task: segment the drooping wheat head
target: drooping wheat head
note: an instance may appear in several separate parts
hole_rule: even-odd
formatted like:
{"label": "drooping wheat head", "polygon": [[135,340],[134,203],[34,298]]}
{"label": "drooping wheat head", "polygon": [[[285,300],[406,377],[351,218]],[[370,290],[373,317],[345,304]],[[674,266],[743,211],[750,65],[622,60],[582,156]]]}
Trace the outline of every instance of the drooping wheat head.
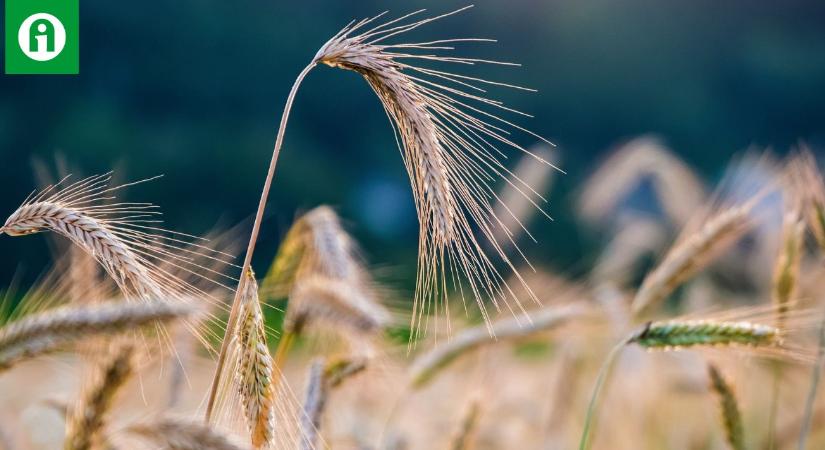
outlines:
{"label": "drooping wheat head", "polygon": [[13,236],[22,236],[49,230],[63,235],[95,258],[119,286],[126,297],[156,299],[172,296],[197,295],[203,294],[159,266],[159,261],[195,271],[200,267],[192,263],[192,257],[202,251],[206,258],[224,258],[229,256],[183,240],[192,237],[159,228],[157,207],[147,203],[103,203],[114,198],[113,193],[126,187],[149,180],[110,187],[111,173],[86,178],[61,187],[61,183],[50,186],[29,198],[8,217],[0,232]]}
{"label": "drooping wheat head", "polygon": [[[448,290],[452,287],[475,300],[486,320],[490,320],[484,298],[490,298],[497,309],[504,305],[511,309],[521,306],[494,265],[482,243],[485,239],[492,250],[520,279],[513,263],[496,240],[494,229],[503,226],[492,205],[499,200],[492,186],[496,180],[503,179],[521,192],[529,192],[541,197],[519,178],[507,179],[512,174],[499,159],[505,156],[495,144],[530,153],[510,139],[510,129],[537,136],[488,110],[518,112],[484,96],[482,85],[514,86],[410,64],[413,60],[469,65],[495,62],[418,52],[451,49],[447,44],[464,41],[483,41],[483,39],[451,39],[409,44],[385,44],[385,40],[462,10],[440,16],[406,23],[406,19],[420,12],[409,14],[355,34],[377,18],[362,20],[346,27],[321,47],[313,62],[354,71],[362,75],[379,98],[395,129],[402,157],[410,177],[420,224],[419,271],[413,318],[414,333],[421,332],[421,316],[438,312],[438,302],[446,301]],[[463,276],[463,281],[451,278],[455,286],[448,286],[448,273]]]}
{"label": "drooping wheat head", "polygon": [[[111,203],[117,190],[148,180],[110,187],[111,173],[86,178],[64,186],[65,181],[48,187],[27,199],[6,221],[0,232],[13,236],[22,236],[49,230],[64,236],[95,259],[111,277],[128,300],[187,302],[195,300],[220,304],[214,297],[176,275],[172,269],[191,274],[199,273],[204,280],[209,279],[202,263],[203,259],[228,261],[231,257],[191,241],[194,237],[162,229],[158,225],[158,212],[154,205],[143,203]],[[205,342],[198,329],[188,324],[192,332]]]}

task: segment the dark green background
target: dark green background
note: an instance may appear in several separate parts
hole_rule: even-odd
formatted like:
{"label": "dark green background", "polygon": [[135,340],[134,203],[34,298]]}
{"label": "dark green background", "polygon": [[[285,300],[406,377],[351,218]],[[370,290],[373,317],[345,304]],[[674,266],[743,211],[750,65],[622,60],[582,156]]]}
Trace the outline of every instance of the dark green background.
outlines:
{"label": "dark green background", "polygon": [[[493,94],[536,117],[521,122],[557,143],[567,175],[560,179],[550,197],[555,222],[537,220],[532,226],[541,244],[526,247],[533,260],[576,274],[586,266],[602,237],[573,221],[574,191],[613,143],[644,133],[656,133],[708,180],[716,179],[731,156],[753,145],[770,146],[780,154],[802,139],[820,149],[825,133],[825,2],[765,1],[558,0],[548,1],[479,2],[471,11],[422,28],[405,39],[417,41],[456,37],[496,37],[500,43],[463,46],[466,55],[522,62],[522,69],[481,67],[471,73],[538,88],[539,94],[502,90]],[[9,214],[36,184],[31,168],[33,157],[51,161],[58,152],[86,174],[116,169],[125,180],[164,174],[166,178],[129,190],[129,200],[157,202],[164,208],[168,227],[201,234],[217,223],[233,224],[248,218],[255,209],[283,103],[293,79],[322,43],[348,21],[388,9],[397,14],[426,6],[437,14],[466,4],[452,1],[381,2],[375,1],[253,1],[185,0],[173,2],[120,2],[85,0],[81,4],[82,61],[81,76],[6,76],[0,79],[0,213]],[[408,183],[386,116],[368,86],[355,74],[323,67],[312,73],[299,93],[287,135],[256,261],[260,273],[297,211],[326,202],[337,207],[363,246],[383,277],[409,288],[414,273],[417,227]],[[17,270],[29,281],[49,263],[44,238],[0,236],[0,285],[8,284]]]}

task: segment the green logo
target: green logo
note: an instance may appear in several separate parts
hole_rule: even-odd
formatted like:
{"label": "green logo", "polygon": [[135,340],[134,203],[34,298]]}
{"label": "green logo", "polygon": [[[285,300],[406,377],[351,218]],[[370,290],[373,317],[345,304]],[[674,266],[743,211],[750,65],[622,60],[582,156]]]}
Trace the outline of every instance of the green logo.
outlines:
{"label": "green logo", "polygon": [[5,74],[79,74],[79,0],[5,0]]}

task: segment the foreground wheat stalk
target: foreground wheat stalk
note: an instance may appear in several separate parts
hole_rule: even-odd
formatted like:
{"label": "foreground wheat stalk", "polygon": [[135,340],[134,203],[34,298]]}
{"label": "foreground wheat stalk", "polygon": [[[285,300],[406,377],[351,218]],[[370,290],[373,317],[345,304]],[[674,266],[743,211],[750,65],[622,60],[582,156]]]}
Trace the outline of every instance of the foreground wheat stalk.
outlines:
{"label": "foreground wheat stalk", "polygon": [[193,314],[196,310],[191,306],[158,302],[146,302],[133,304],[113,303],[75,307],[63,307],[14,321],[0,329],[0,371],[10,368],[17,362],[53,351],[72,342],[97,336],[114,334],[160,322],[167,322]]}
{"label": "foreground wheat stalk", "polygon": [[[483,298],[490,298],[498,309],[503,301],[509,309],[514,295],[483,249],[470,224],[475,224],[500,258],[524,283],[494,237],[493,229],[501,224],[490,203],[497,198],[491,180],[509,173],[497,156],[493,142],[527,152],[512,141],[504,127],[533,134],[479,107],[487,107],[510,111],[499,102],[481,97],[464,90],[483,92],[476,84],[513,86],[406,64],[402,60],[417,59],[469,65],[484,61],[462,58],[414,54],[407,51],[442,49],[438,44],[463,41],[456,39],[414,44],[384,45],[381,41],[459,11],[402,25],[412,14],[387,22],[354,37],[353,33],[376,19],[366,19],[346,27],[321,47],[310,64],[300,72],[287,98],[242,269],[242,274],[249,270],[291,108],[301,82],[318,63],[357,71],[363,75],[378,95],[397,128],[404,162],[411,180],[420,223],[419,270],[413,321],[432,310],[429,302],[447,298],[447,270],[459,270],[468,284],[467,291],[476,301],[484,316],[488,317]],[[211,420],[216,394],[225,364],[228,342],[224,339],[206,408],[206,421]],[[235,329],[243,284],[242,279],[237,289],[227,325],[227,336],[231,336]],[[519,185],[519,189],[530,190],[529,186]],[[477,107],[467,102],[477,102]]]}

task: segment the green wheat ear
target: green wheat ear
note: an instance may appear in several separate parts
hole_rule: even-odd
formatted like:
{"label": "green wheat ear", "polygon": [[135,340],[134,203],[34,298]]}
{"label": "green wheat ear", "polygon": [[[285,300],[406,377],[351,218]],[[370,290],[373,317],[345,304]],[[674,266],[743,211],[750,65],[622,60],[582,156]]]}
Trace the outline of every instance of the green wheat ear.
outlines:
{"label": "green wheat ear", "polygon": [[630,339],[628,343],[634,343],[649,349],[668,349],[698,346],[718,346],[741,345],[760,347],[781,345],[782,339],[780,330],[775,327],[747,322],[730,322],[706,320],[673,320],[660,322],[650,322],[639,332]]}

